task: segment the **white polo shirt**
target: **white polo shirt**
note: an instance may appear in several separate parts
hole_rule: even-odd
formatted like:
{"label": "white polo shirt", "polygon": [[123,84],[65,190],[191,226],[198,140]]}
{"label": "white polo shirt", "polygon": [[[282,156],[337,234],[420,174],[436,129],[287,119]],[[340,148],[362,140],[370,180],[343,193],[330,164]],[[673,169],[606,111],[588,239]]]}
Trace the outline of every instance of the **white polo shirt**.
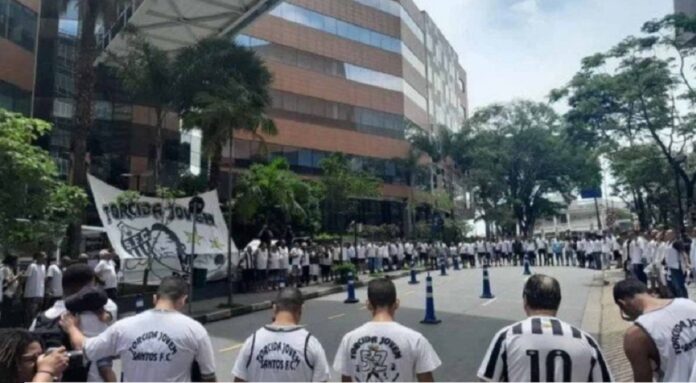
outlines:
{"label": "white polo shirt", "polygon": [[50,284],[47,287],[47,294],[54,298],[63,296],[62,279],[62,271],[57,264],[51,264],[47,271],[47,278],[51,278]]}
{"label": "white polo shirt", "polygon": [[100,260],[96,266],[94,270],[97,275],[104,283],[104,288],[108,289],[117,288],[118,284],[117,274],[115,268],[115,263],[111,260]]}
{"label": "white polo shirt", "polygon": [[26,272],[27,278],[25,282],[25,286],[24,295],[25,298],[43,298],[45,294],[45,289],[46,265],[39,265],[35,262],[32,262],[29,266]]}

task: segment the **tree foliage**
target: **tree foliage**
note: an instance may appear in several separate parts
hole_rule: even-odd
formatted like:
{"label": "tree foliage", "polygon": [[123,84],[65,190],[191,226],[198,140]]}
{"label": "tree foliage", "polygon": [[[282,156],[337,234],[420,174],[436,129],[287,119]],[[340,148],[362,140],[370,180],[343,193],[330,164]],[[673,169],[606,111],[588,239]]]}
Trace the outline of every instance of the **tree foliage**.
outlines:
{"label": "tree foliage", "polygon": [[[362,171],[353,169],[348,158],[340,153],[335,153],[321,161],[322,174],[319,181],[323,188],[324,198],[322,203],[324,216],[325,229],[336,231],[343,231],[357,208],[357,198],[373,198],[378,196],[380,182],[377,178]],[[328,224],[330,216],[341,218],[337,225]]]}
{"label": "tree foliage", "polygon": [[66,225],[78,220],[87,202],[86,194],[79,188],[66,185],[59,181],[57,167],[47,152],[35,145],[35,141],[49,132],[51,128],[49,124],[40,120],[27,118],[0,109],[0,179],[5,180],[0,192],[0,245],[6,249],[13,247],[53,245],[61,238]]}
{"label": "tree foliage", "polygon": [[[497,223],[508,231],[513,232],[514,223],[518,223],[524,233],[531,234],[538,218],[554,214],[572,199],[577,188],[599,183],[599,168],[597,159],[591,151],[573,145],[567,140],[565,128],[557,114],[548,105],[527,101],[518,101],[510,104],[489,106],[478,111],[473,115],[466,129],[461,133],[468,136],[468,158],[464,160],[469,164],[470,173],[483,214],[480,218]],[[553,199],[554,195],[560,198]]]}
{"label": "tree foliage", "polygon": [[[599,53],[583,59],[581,69],[567,86],[552,93],[552,100],[566,98],[570,109],[565,116],[570,125],[570,135],[577,143],[601,149],[608,153],[627,147],[653,145],[667,163],[675,178],[674,185],[681,184],[675,191],[683,190],[686,207],[692,224],[696,217],[694,186],[696,182],[696,164],[693,159],[696,142],[696,115],[691,110],[696,102],[696,93],[692,87],[695,51],[682,36],[683,32],[696,33],[696,19],[681,15],[669,15],[661,19],[645,23],[642,29],[643,35],[628,37],[607,52]],[[629,191],[637,197],[646,191],[633,188]],[[680,226],[684,221],[683,217],[678,219]]]}
{"label": "tree foliage", "polygon": [[124,56],[112,55],[110,62],[114,68],[116,76],[120,79],[125,89],[137,102],[150,106],[155,110],[156,120],[155,161],[153,172],[153,179],[155,188],[159,187],[162,156],[163,132],[166,115],[174,106],[176,77],[173,60],[166,52],[158,48],[149,42],[135,30],[129,30],[126,36],[129,49]]}
{"label": "tree foliage", "polygon": [[655,145],[647,144],[621,147],[607,154],[609,160],[610,168],[614,178],[613,192],[624,200],[631,209],[637,216],[641,228],[645,230],[658,223],[667,226],[676,219],[674,212],[678,211],[672,183],[664,181],[673,179],[673,174],[667,162]]}
{"label": "tree foliage", "polygon": [[202,147],[210,160],[209,188],[218,187],[223,146],[228,140],[232,140],[234,130],[244,130],[259,138],[259,132],[272,135],[278,133],[275,124],[265,113],[265,109],[270,105],[271,99],[269,91],[272,75],[263,62],[252,50],[234,44],[229,39],[219,38],[212,38],[201,41],[195,45],[183,49],[176,58],[175,67],[178,74],[175,104],[185,123],[184,129],[201,128],[203,135]]}
{"label": "tree foliage", "polygon": [[288,163],[284,158],[277,158],[268,164],[258,164],[252,165],[248,172],[243,174],[235,192],[234,214],[236,220],[241,223],[252,223],[260,228],[264,224],[268,224],[274,232],[281,233],[285,226],[289,224],[296,230],[311,233],[318,231],[321,217],[320,208],[320,202],[322,198],[322,188],[316,182],[303,180],[290,170]]}

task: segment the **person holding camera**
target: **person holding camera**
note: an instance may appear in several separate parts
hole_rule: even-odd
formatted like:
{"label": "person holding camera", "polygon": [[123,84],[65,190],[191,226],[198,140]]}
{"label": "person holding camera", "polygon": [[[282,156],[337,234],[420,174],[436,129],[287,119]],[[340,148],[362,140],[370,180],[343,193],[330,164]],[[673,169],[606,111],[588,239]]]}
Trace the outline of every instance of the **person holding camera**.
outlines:
{"label": "person holding camera", "polygon": [[12,328],[10,329],[0,329],[0,376],[2,382],[13,383],[36,382],[52,382],[62,377],[63,371],[68,367],[68,356],[64,347],[44,352],[40,339],[35,335],[24,329]]}
{"label": "person holding camera", "polygon": [[212,382],[216,381],[215,370],[215,359],[210,337],[202,324],[180,312],[186,305],[188,297],[188,283],[180,277],[170,276],[162,279],[154,299],[155,307],[142,313],[118,321],[97,336],[89,337],[81,330],[79,318],[72,314],[65,314],[60,321],[61,326],[68,335],[74,348],[83,351],[87,360],[99,360],[116,355],[122,360],[123,381],[136,382],[190,382],[195,372],[199,381]]}
{"label": "person holding camera", "polygon": [[[42,339],[47,347],[65,347],[69,350],[73,349],[64,332],[60,327],[59,322],[62,316],[70,312],[80,317],[80,330],[88,336],[95,336],[105,331],[117,318],[117,306],[96,283],[96,276],[91,267],[85,264],[76,264],[64,269],[62,280],[62,288],[65,298],[57,300],[49,309],[39,314],[31,325],[30,330]],[[64,377],[68,381],[115,382],[116,376],[113,370],[111,358],[100,359],[93,363],[82,359],[78,351],[72,359]]]}

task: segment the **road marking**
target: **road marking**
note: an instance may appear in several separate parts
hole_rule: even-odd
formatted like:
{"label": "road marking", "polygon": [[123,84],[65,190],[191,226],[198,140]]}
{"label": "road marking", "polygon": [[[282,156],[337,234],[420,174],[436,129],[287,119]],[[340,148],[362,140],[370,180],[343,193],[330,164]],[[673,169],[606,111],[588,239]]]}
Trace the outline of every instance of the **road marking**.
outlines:
{"label": "road marking", "polygon": [[496,298],[493,299],[488,301],[482,304],[482,306],[486,306],[490,304],[496,300],[498,299]]}
{"label": "road marking", "polygon": [[224,353],[222,352],[227,352],[232,351],[241,347],[242,345],[243,347],[243,343],[239,343],[239,344],[234,345],[230,347],[218,350],[220,351],[218,352]]}
{"label": "road marking", "polygon": [[345,313],[341,313],[343,314],[339,314],[328,317],[328,320],[331,320],[336,319],[342,317],[346,315]]}

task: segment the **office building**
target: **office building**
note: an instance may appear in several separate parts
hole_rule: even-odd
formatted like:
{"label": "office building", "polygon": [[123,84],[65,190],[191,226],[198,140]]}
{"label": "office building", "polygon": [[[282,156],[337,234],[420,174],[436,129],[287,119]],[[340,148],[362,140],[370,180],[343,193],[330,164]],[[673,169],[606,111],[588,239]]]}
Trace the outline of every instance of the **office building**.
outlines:
{"label": "office building", "polygon": [[[256,160],[284,156],[296,172],[308,177],[318,176],[320,160],[337,151],[348,155],[354,168],[366,170],[383,180],[380,198],[361,202],[358,221],[368,224],[403,224],[405,203],[413,198],[415,189],[408,187],[408,172],[398,160],[406,157],[410,149],[406,137],[409,128],[433,132],[439,129],[458,129],[467,117],[466,74],[454,49],[427,14],[416,7],[412,0],[175,0],[169,1],[131,0],[120,7],[116,21],[100,27],[99,49],[118,52],[128,48],[121,32],[127,23],[136,26],[154,45],[171,52],[209,36],[225,36],[257,51],[273,74],[272,94],[273,102],[268,114],[273,117],[280,133],[262,141],[240,132],[234,145],[235,169],[223,169],[224,174],[238,174]],[[70,166],[75,94],[75,70],[79,45],[80,15],[76,1],[34,0],[0,0],[0,105],[46,120],[55,125],[52,134],[40,143],[54,156],[63,175],[67,177]],[[111,184],[124,188],[152,191],[151,173],[154,165],[155,117],[153,108],[128,96],[108,73],[99,68],[94,103],[94,121],[88,144],[90,171]],[[189,158],[195,158],[194,169],[203,165],[195,136],[182,139],[176,114],[168,114],[165,125],[162,182],[169,185],[190,166]],[[435,182],[422,181],[426,194],[432,186],[464,194],[455,170],[434,168]],[[338,230],[347,223],[332,219],[329,225]],[[222,190],[228,182],[220,182]]]}
{"label": "office building", "polygon": [[31,104],[34,85],[34,70],[36,59],[37,23],[40,6],[40,0],[0,0],[0,107],[12,111],[29,115],[31,111]]}
{"label": "office building", "polygon": [[[366,170],[382,179],[381,199],[362,201],[357,219],[368,224],[403,224],[405,202],[414,195],[408,184],[408,172],[397,159],[407,157],[409,145],[405,138],[409,129],[421,129],[431,133],[441,129],[459,129],[467,114],[466,74],[459,62],[457,54],[427,13],[420,11],[411,0],[289,0],[280,4],[234,38],[236,42],[254,49],[264,60],[274,75],[272,87],[273,105],[269,113],[275,119],[279,132],[277,136],[265,137],[263,143],[248,135],[240,135],[234,146],[236,164],[243,166],[253,161],[256,156],[284,156],[295,170],[306,175],[320,174],[320,161],[333,152],[346,153],[356,169]],[[325,223],[329,228],[338,229],[348,224],[348,219],[336,218]]]}

